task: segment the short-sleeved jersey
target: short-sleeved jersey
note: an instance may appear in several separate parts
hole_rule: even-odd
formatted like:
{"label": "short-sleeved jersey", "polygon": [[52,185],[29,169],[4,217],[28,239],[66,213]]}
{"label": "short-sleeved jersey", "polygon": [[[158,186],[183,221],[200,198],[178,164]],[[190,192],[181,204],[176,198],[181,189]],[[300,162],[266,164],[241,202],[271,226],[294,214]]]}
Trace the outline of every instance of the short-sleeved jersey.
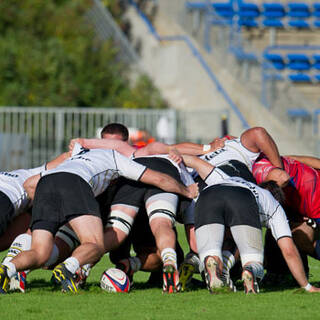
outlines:
{"label": "short-sleeved jersey", "polygon": [[0,172],[0,191],[6,194],[12,203],[14,207],[15,211],[15,217],[21,213],[28,208],[30,204],[30,200],[23,186],[24,182],[30,177],[38,174],[46,170],[44,165],[36,168],[28,169],[20,169],[8,172]]}
{"label": "short-sleeved jersey", "polygon": [[[286,197],[286,202],[289,209],[293,212],[298,212],[302,215],[312,218],[320,218],[320,177],[319,172],[311,167],[289,157],[281,157],[285,171],[289,174],[292,183],[287,187],[284,190]],[[253,166],[253,174],[257,181],[259,183],[263,182],[271,171],[275,168],[267,158],[264,157],[257,160]]]}
{"label": "short-sleeved jersey", "polygon": [[[85,180],[91,187],[95,196],[97,196],[103,192],[109,185],[111,181],[121,176],[138,181],[146,169],[146,167],[131,160],[120,154],[116,151],[108,149],[82,149],[78,153],[74,154],[68,159],[54,169],[44,172],[42,176],[60,172],[66,172],[76,174]],[[77,145],[74,147],[79,150]]]}
{"label": "short-sleeved jersey", "polygon": [[254,162],[258,157],[260,153],[256,153],[252,152],[244,147],[241,142],[239,138],[231,140],[226,140],[224,147],[212,152],[210,152],[200,157],[202,159],[217,167],[218,166],[225,164],[230,160],[237,160],[243,163],[247,166],[250,171],[252,170],[252,166]]}
{"label": "short-sleeved jersey", "polygon": [[251,191],[255,198],[259,208],[259,212],[261,225],[271,229],[273,235],[276,240],[282,237],[291,237],[291,231],[284,211],[280,204],[274,198],[269,191],[262,188],[253,183],[249,182],[245,180],[240,177],[230,177],[221,170],[219,168],[215,168],[206,179],[205,181],[208,186],[219,184],[224,185],[237,186],[245,188]]}

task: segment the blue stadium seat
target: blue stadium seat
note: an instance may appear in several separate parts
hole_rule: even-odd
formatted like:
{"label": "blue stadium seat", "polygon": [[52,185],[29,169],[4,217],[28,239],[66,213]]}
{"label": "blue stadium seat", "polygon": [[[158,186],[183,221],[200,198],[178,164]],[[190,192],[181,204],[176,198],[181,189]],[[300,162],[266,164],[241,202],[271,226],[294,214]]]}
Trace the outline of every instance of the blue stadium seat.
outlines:
{"label": "blue stadium seat", "polygon": [[299,71],[303,71],[310,70],[311,66],[311,64],[307,55],[303,54],[296,54],[290,53],[288,54],[287,55],[288,62],[287,66],[289,69]]}
{"label": "blue stadium seat", "polygon": [[262,15],[263,13],[264,17],[273,19],[275,18],[279,18],[277,19],[283,18],[286,14],[284,6],[280,3],[263,3],[263,10]]}
{"label": "blue stadium seat", "polygon": [[314,77],[314,79],[318,82],[320,82],[320,74],[315,74]]}
{"label": "blue stadium seat", "polygon": [[253,3],[247,3],[240,1],[238,3],[238,9],[239,7],[238,14],[239,18],[238,23],[240,26],[251,27],[258,27],[258,23],[256,20],[260,15],[260,11],[258,5],[257,5]]}
{"label": "blue stadium seat", "polygon": [[265,53],[263,56],[266,60],[270,62],[274,68],[278,70],[282,70],[285,69],[286,65],[283,58],[280,54],[270,53]]}
{"label": "blue stadium seat", "polygon": [[302,19],[293,19],[288,21],[288,25],[291,27],[301,29],[306,29],[310,27],[309,23],[306,21]]}
{"label": "blue stadium seat", "polygon": [[312,57],[314,61],[312,67],[315,69],[320,70],[320,54],[314,54]]}
{"label": "blue stadium seat", "polygon": [[219,3],[212,3],[212,6],[216,13],[218,15],[223,18],[230,19],[235,15],[235,13],[232,2],[223,2]]}
{"label": "blue stadium seat", "polygon": [[309,75],[301,73],[296,73],[298,74],[290,74],[288,75],[288,79],[292,81],[292,82],[299,83],[310,83],[311,81],[311,77]]}
{"label": "blue stadium seat", "polygon": [[312,15],[315,17],[320,18],[320,2],[316,3],[314,3],[313,6],[313,11]]}
{"label": "blue stadium seat", "polygon": [[289,8],[287,15],[292,18],[309,18],[311,15],[311,13],[307,4],[305,3],[288,3],[288,10]]}
{"label": "blue stadium seat", "polygon": [[307,22],[308,18],[312,15],[307,4],[305,3],[298,3],[292,2],[294,3],[288,3],[288,12],[287,14],[289,18],[288,25],[295,28],[305,29],[310,27],[308,20]]}
{"label": "blue stadium seat", "polygon": [[263,3],[263,9],[262,14],[264,17],[263,22],[262,20],[262,25],[266,27],[281,28],[285,27],[284,26],[282,20],[285,16],[286,14],[284,6],[280,3]]}
{"label": "blue stadium seat", "polygon": [[310,118],[311,116],[310,112],[308,110],[302,109],[298,109],[294,108],[296,109],[288,109],[288,111],[287,112],[289,117],[296,118]]}
{"label": "blue stadium seat", "polygon": [[316,28],[320,28],[320,19],[316,19],[315,21],[314,19],[313,26]]}

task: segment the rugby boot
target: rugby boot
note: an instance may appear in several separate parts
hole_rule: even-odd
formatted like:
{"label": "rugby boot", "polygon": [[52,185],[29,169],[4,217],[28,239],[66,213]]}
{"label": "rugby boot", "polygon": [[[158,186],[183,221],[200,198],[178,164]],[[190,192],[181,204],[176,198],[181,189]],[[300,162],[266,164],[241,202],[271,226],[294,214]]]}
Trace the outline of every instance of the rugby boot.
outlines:
{"label": "rugby boot", "polygon": [[259,288],[256,276],[255,276],[253,271],[251,267],[249,266],[245,266],[242,273],[242,277],[244,288],[244,292],[247,294],[252,293],[257,294],[255,293],[259,293]]}
{"label": "rugby boot", "polygon": [[179,280],[179,273],[174,264],[169,261],[163,266],[163,293],[171,293],[180,292],[181,290],[181,284]]}
{"label": "rugby boot", "polygon": [[180,266],[179,271],[179,278],[181,285],[181,290],[184,291],[186,290],[189,283],[191,282],[193,274],[196,272],[199,272],[199,267],[200,261],[196,253],[192,252],[189,252]]}
{"label": "rugby boot", "polygon": [[5,294],[7,293],[10,280],[7,273],[7,267],[5,265],[1,264],[0,267],[0,294]]}
{"label": "rugby boot", "polygon": [[218,263],[214,257],[212,256],[208,256],[205,258],[204,265],[204,271],[205,279],[207,286],[208,290],[213,294],[215,289],[223,287],[225,285],[224,282],[221,277],[220,273],[218,269]]}
{"label": "rugby boot", "polygon": [[27,276],[26,272],[22,271],[23,272],[18,272],[15,276],[10,279],[10,291],[14,291],[18,290],[23,293],[25,293],[26,287],[26,276]]}
{"label": "rugby boot", "polygon": [[78,288],[76,284],[76,280],[77,276],[76,275],[71,273],[66,267],[64,263],[61,263],[55,267],[53,271],[52,279],[51,279],[54,283],[59,284],[62,286],[62,292],[71,292],[76,293],[78,292]]}
{"label": "rugby boot", "polygon": [[78,269],[75,274],[75,278],[74,282],[75,282],[77,288],[84,288],[86,283],[86,281],[89,275],[91,270],[91,266],[90,264],[86,264]]}

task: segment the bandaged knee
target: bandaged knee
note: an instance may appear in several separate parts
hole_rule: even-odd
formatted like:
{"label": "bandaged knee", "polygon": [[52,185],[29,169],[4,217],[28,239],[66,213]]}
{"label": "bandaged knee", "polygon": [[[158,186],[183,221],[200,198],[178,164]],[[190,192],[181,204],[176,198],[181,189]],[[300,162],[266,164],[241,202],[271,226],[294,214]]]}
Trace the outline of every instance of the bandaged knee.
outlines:
{"label": "bandaged knee", "polygon": [[134,219],[129,215],[120,210],[112,210],[109,217],[107,222],[106,227],[119,229],[127,235],[130,233]]}

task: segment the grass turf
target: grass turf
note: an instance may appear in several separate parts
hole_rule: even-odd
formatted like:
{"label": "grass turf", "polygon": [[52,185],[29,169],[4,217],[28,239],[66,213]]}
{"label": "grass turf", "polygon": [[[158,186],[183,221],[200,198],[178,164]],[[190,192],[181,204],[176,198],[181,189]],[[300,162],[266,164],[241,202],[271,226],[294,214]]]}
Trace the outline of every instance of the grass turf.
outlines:
{"label": "grass turf", "polygon": [[[204,288],[199,288],[178,294],[168,295],[162,294],[161,288],[147,288],[145,284],[149,274],[142,272],[135,273],[135,289],[128,294],[110,293],[102,291],[99,287],[99,280],[102,273],[106,268],[111,267],[108,256],[105,256],[92,271],[85,289],[75,295],[70,293],[66,294],[54,290],[50,282],[51,271],[37,270],[28,275],[28,289],[26,294],[16,293],[1,296],[0,305],[2,318],[7,320],[28,319],[61,319],[65,320],[86,319],[141,319],[145,320],[158,319],[291,319],[318,319],[320,308],[317,307],[320,294],[310,294],[302,290],[295,288],[290,289],[278,288],[274,291],[270,291],[262,289],[259,295],[245,295],[239,285],[237,293],[229,293],[211,294]],[[314,285],[320,281],[318,260],[310,259],[310,272],[313,276],[309,279]],[[187,248],[184,240],[182,228],[178,227],[183,248]]]}

